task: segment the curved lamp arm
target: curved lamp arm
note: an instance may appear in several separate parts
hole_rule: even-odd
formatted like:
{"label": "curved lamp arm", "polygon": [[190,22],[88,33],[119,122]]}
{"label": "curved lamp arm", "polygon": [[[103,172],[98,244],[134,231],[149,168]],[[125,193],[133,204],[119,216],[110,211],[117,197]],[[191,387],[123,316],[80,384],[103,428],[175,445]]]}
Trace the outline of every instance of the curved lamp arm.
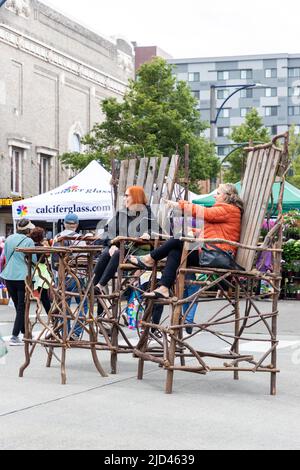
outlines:
{"label": "curved lamp arm", "polygon": [[220,108],[219,108],[215,119],[211,121],[211,124],[216,124],[220,115],[221,112],[224,107],[224,106],[231,98],[234,95],[240,91],[244,89],[253,88],[257,85],[254,84],[249,84],[238,88],[232,92],[222,104]]}

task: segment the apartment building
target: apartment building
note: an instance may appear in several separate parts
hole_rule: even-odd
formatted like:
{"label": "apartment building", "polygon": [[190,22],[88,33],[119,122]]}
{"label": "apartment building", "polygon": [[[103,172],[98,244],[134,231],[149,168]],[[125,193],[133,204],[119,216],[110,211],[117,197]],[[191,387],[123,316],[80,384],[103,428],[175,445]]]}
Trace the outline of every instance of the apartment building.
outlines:
{"label": "apartment building", "polygon": [[[272,136],[285,131],[292,125],[296,125],[296,132],[300,133],[300,54],[270,54],[268,55],[257,55],[225,57],[183,59],[174,59],[167,61],[174,66],[174,73],[178,80],[183,80],[188,83],[194,95],[199,102],[199,108],[203,120],[210,122],[211,100],[211,87],[216,85],[216,111],[223,106],[216,124],[216,141],[218,155],[223,159],[232,149],[229,137],[232,127],[241,125],[248,111],[252,108],[256,108],[263,119],[264,125],[268,127]],[[253,87],[245,88],[232,96],[224,106],[224,102],[234,90],[247,85],[253,84]],[[209,129],[206,134],[209,138]]]}

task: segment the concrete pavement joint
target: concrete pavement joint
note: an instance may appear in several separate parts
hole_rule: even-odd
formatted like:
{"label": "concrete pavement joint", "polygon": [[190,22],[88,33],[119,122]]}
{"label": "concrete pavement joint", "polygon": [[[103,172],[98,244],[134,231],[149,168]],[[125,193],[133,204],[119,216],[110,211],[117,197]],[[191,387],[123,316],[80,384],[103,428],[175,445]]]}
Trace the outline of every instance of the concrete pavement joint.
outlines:
{"label": "concrete pavement joint", "polygon": [[[29,410],[43,406],[61,401],[88,393],[105,388],[109,386],[125,382],[128,382],[133,379],[136,379],[136,375],[126,378],[120,379],[110,383],[95,387],[71,394],[55,399],[43,402],[24,408],[19,408],[21,409],[11,411],[3,414],[0,414],[0,418],[21,413]],[[156,369],[152,369],[144,374],[146,376],[156,372]]]}

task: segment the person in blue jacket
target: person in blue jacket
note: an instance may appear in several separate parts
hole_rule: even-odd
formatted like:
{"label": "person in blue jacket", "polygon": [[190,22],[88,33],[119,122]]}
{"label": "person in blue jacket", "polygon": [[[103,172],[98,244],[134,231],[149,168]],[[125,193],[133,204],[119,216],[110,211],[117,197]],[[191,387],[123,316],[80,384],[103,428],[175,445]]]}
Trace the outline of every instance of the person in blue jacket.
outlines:
{"label": "person in blue jacket", "polygon": [[16,252],[16,248],[34,248],[34,241],[29,237],[31,232],[35,227],[29,219],[21,219],[17,224],[17,232],[7,238],[4,248],[5,262],[5,266],[1,274],[1,278],[5,280],[9,295],[13,301],[16,311],[16,315],[12,335],[10,342],[10,346],[16,346],[24,344],[19,337],[20,333],[25,334],[25,281],[28,271],[24,253]]}

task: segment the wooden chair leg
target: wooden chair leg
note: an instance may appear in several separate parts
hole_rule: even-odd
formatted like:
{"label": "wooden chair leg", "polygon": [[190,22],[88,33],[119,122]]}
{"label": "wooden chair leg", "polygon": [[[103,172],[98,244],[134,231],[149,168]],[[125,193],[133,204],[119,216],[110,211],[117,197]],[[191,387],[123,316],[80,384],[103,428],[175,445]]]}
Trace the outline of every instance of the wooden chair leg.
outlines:
{"label": "wooden chair leg", "polygon": [[[172,394],[173,390],[174,370],[175,363],[176,357],[176,353],[177,343],[176,338],[181,336],[177,328],[174,334],[171,339],[169,350],[169,357],[170,369],[167,370],[167,376],[165,390],[166,394]],[[179,324],[179,320],[181,313],[181,306],[176,305],[174,309],[171,319],[171,326],[174,325],[174,326]]]}
{"label": "wooden chair leg", "polygon": [[[181,347],[180,361],[181,365],[181,366],[185,366],[186,364],[184,353],[184,348]],[[179,335],[179,339],[182,340],[184,335],[184,330],[182,329],[180,329]]]}
{"label": "wooden chair leg", "polygon": [[[144,353],[147,351],[149,335],[149,327],[146,327],[144,331],[140,340],[142,353],[143,352]],[[137,379],[139,380],[143,380],[144,370],[144,366],[145,360],[141,357],[138,362],[138,366]],[[144,315],[143,320],[147,322],[151,320],[152,313],[153,309],[153,301],[149,301],[149,303]]]}
{"label": "wooden chair leg", "polygon": [[[169,351],[169,360],[171,369],[168,369],[165,390],[167,394],[171,394],[173,390],[174,370],[176,355],[177,342],[176,339],[180,337],[180,333],[177,328],[172,336]],[[184,294],[185,282],[185,274],[180,272],[177,279],[176,288],[176,295],[179,300],[183,299]],[[176,326],[180,325],[181,321],[182,305],[175,305],[172,309],[170,329],[172,325]],[[183,249],[182,257],[181,268],[185,268],[187,263],[188,248],[186,243]],[[181,357],[181,363],[185,359]]]}
{"label": "wooden chair leg", "polygon": [[[237,354],[239,354],[239,341],[238,337],[240,333],[240,287],[237,283],[235,291],[235,333],[236,341],[234,351]],[[239,379],[239,372],[235,370],[234,375],[234,380],[238,381]]]}
{"label": "wooden chair leg", "polygon": [[139,359],[138,364],[138,370],[137,379],[139,380],[143,380],[144,372],[144,361],[143,359]]}
{"label": "wooden chair leg", "polygon": [[52,363],[53,356],[53,352],[54,348],[52,347],[50,347],[48,353],[47,361],[46,366],[48,368],[50,368]]}
{"label": "wooden chair leg", "polygon": [[[118,350],[119,340],[118,335],[119,337],[119,332],[118,327],[116,323],[114,323],[111,329],[111,340],[112,346],[116,349],[111,352],[111,375],[117,375],[118,359]],[[117,279],[112,279],[112,289],[114,293],[117,290],[119,293],[121,289],[122,277],[122,272],[119,268]],[[113,318],[117,323],[118,319],[119,307],[121,302],[120,298],[113,300],[112,311]],[[124,247],[121,243],[120,252],[120,259],[123,263],[124,257]]]}
{"label": "wooden chair leg", "polygon": [[66,347],[63,347],[62,349],[61,366],[61,381],[62,385],[66,385],[67,381],[66,372]]}

